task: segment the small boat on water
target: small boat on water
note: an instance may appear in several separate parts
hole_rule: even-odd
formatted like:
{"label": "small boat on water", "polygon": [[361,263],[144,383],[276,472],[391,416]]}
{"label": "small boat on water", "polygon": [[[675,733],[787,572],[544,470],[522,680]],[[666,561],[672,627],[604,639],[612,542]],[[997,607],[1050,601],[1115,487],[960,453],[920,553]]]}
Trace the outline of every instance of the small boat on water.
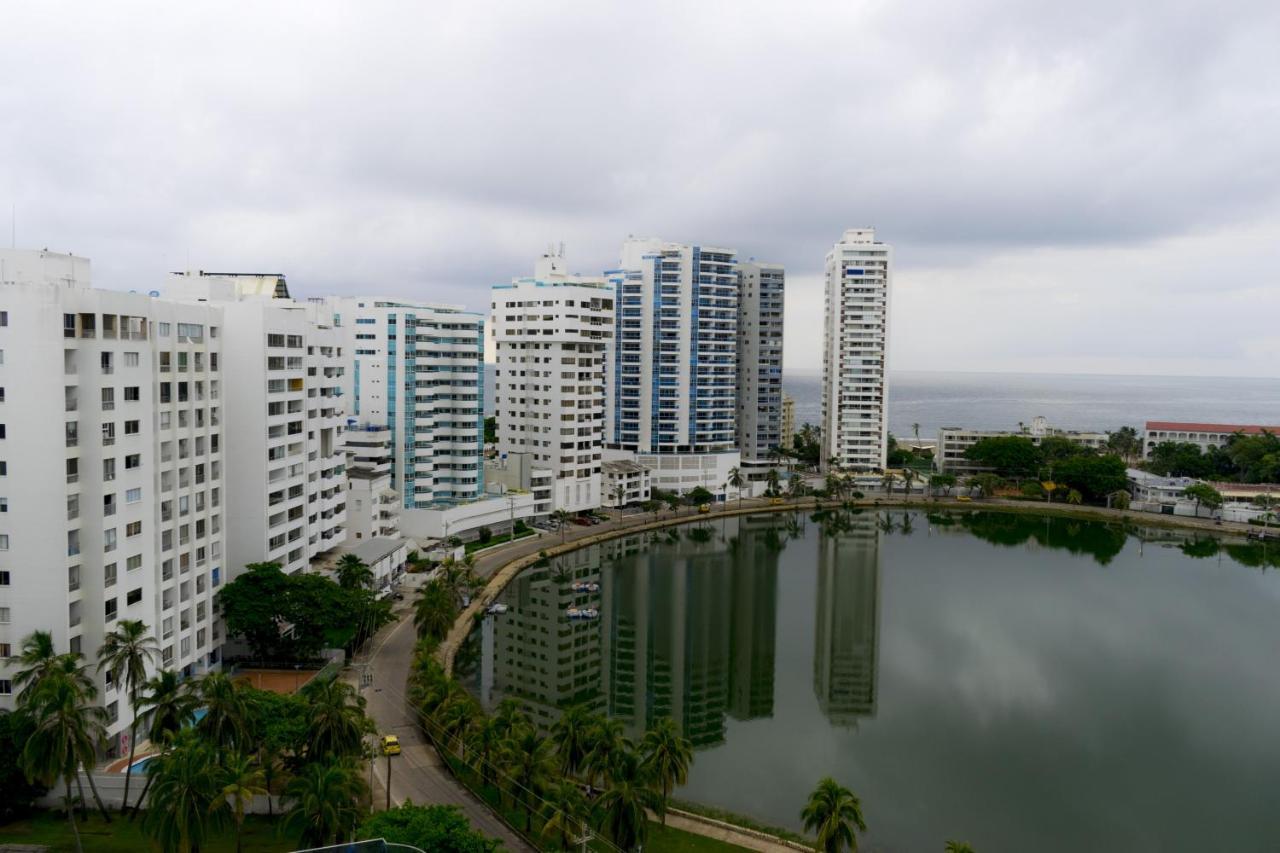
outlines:
{"label": "small boat on water", "polygon": [[486,613],[493,615],[498,615],[507,613],[509,609],[508,605],[504,603],[493,603],[486,608]]}
{"label": "small boat on water", "polygon": [[600,588],[599,583],[589,582],[577,582],[572,585],[572,590],[576,592],[598,592]]}
{"label": "small boat on water", "polygon": [[566,616],[571,620],[593,620],[599,618],[599,611],[594,608],[581,608],[571,607],[566,610]]}

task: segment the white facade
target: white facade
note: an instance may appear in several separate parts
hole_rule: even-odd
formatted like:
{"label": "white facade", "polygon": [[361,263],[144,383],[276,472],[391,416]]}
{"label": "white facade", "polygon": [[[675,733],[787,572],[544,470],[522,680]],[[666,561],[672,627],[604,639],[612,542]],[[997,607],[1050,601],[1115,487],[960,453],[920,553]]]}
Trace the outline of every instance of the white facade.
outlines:
{"label": "white facade", "polygon": [[650,469],[638,463],[626,460],[614,460],[603,463],[604,489],[604,506],[617,508],[631,504],[642,503],[651,499],[652,477]]}
{"label": "white facade", "polygon": [[392,479],[404,510],[442,508],[484,497],[483,450],[483,381],[484,321],[481,315],[464,311],[461,307],[375,298],[331,298],[326,301],[344,337],[348,368],[343,382],[350,404],[348,413],[366,424],[389,427],[393,446]]}
{"label": "white facade", "polygon": [[547,253],[538,260],[534,276],[492,288],[491,319],[495,349],[494,405],[497,422],[497,448],[500,456],[516,453],[530,454],[533,463],[553,471],[552,505],[556,509],[573,513],[601,506],[601,455],[604,436],[607,351],[614,335],[614,295],[612,286],[601,279],[566,274],[562,256]]}
{"label": "white facade", "polygon": [[405,535],[418,538],[446,538],[457,536],[466,539],[473,538],[480,527],[486,526],[495,532],[511,530],[515,522],[533,517],[534,496],[531,492],[520,491],[474,501],[449,507],[439,507],[432,509],[407,509],[402,511],[401,528]]}
{"label": "white facade", "polygon": [[1059,429],[1049,425],[1044,417],[1036,416],[1030,425],[1018,431],[981,430],[957,427],[943,427],[939,429],[935,458],[935,464],[938,471],[958,475],[979,473],[990,469],[972,462],[965,457],[965,451],[984,438],[1019,436],[1027,438],[1038,446],[1044,438],[1050,436],[1062,438],[1080,446],[1095,450],[1105,447],[1109,437],[1106,433],[1086,432]]}
{"label": "white facade", "polygon": [[[58,652],[77,651],[92,662],[104,636],[125,618],[144,621],[159,642],[162,666],[191,676],[218,667],[220,639],[212,596],[225,576],[223,511],[230,498],[225,489],[225,329],[219,308],[178,304],[138,294],[91,289],[88,260],[41,251],[0,251],[0,708],[13,708],[11,656],[34,630],[50,630]],[[116,750],[132,716],[125,695],[90,666],[109,716],[108,730]]]}
{"label": "white facade", "polygon": [[737,391],[738,397],[737,444],[744,460],[767,460],[772,449],[790,445],[783,435],[783,400],[782,381],[783,359],[783,326],[785,271],[781,265],[747,261],[739,264],[740,280],[737,341]]}
{"label": "white facade", "polygon": [[348,545],[378,537],[398,539],[400,510],[398,496],[392,487],[391,470],[393,453],[390,430],[383,426],[360,425],[350,417],[344,435],[346,451]]}
{"label": "white facade", "polygon": [[728,482],[731,469],[741,467],[741,455],[735,450],[718,453],[684,453],[672,454],[646,453],[638,454],[607,448],[605,452],[606,461],[624,460],[634,462],[649,469],[651,489],[682,494],[700,486],[711,492],[720,500],[725,500],[729,492]]}
{"label": "white facade", "polygon": [[166,294],[174,299],[216,306],[224,315],[224,371],[235,379],[225,387],[228,500],[228,568],[232,579],[250,562],[277,562],[287,574],[304,571],[316,556],[345,542],[346,483],[343,432],[345,416],[342,388],[344,365],[342,340],[323,305],[290,300],[283,276],[199,272],[171,273],[166,284]]}
{"label": "white facade", "polygon": [[499,458],[487,460],[485,464],[485,475],[486,489],[490,495],[500,495],[515,491],[526,491],[532,493],[534,502],[532,512],[533,516],[547,516],[554,511],[552,496],[555,479],[552,469],[543,467],[534,461],[534,453],[510,452]]}
{"label": "white facade", "polygon": [[822,431],[822,465],[827,468],[833,458],[837,468],[858,471],[884,469],[887,456],[887,327],[892,284],[891,247],[875,240],[874,229],[848,229],[826,258]]}
{"label": "white facade", "polygon": [[1196,444],[1203,453],[1211,450],[1225,448],[1235,434],[1258,435],[1265,431],[1274,434],[1280,434],[1280,426],[1148,421],[1145,426],[1142,450],[1144,460],[1150,458],[1151,451],[1159,444],[1167,442]]}

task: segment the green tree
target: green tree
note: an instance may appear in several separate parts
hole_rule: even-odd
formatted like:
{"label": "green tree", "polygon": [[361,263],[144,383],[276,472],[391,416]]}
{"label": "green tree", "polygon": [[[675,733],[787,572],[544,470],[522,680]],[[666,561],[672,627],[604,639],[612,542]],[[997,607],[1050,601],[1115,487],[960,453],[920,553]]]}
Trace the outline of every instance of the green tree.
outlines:
{"label": "green tree", "polygon": [[589,786],[594,787],[597,780],[608,780],[617,756],[633,751],[633,744],[625,735],[625,729],[619,720],[604,718],[599,718],[591,733],[591,748],[586,759],[587,780]]}
{"label": "green tree", "polygon": [[466,761],[466,752],[467,734],[477,720],[484,715],[478,703],[464,690],[459,690],[449,698],[441,709],[440,718],[440,725],[446,739],[445,747],[450,749],[452,742],[458,744],[463,761]]}
{"label": "green tree", "polygon": [[609,785],[596,801],[601,818],[601,827],[614,844],[624,851],[629,851],[644,843],[648,833],[648,809],[662,814],[664,806],[663,800],[650,784],[650,780],[638,757],[629,748],[614,755],[610,772]]}
{"label": "green tree", "polygon": [[613,495],[616,507],[620,509],[625,505],[626,491],[626,486],[619,484],[614,488]]}
{"label": "green tree", "polygon": [[176,741],[168,751],[152,758],[148,764],[148,775],[152,778],[150,799],[142,823],[143,831],[155,841],[162,850],[198,853],[212,832],[222,824],[227,815],[227,803],[223,790],[223,772],[220,768],[215,746],[189,729],[180,733]]}
{"label": "green tree", "polygon": [[389,843],[409,846],[434,853],[493,853],[501,846],[498,841],[489,839],[472,829],[467,819],[456,806],[440,805],[419,806],[407,803],[392,809],[382,811],[368,817],[360,826],[356,834],[357,839],[383,839]]}
{"label": "green tree", "polygon": [[1161,476],[1184,476],[1200,478],[1212,476],[1215,470],[1212,459],[1201,452],[1199,445],[1189,442],[1180,442],[1166,441],[1158,444],[1151,450],[1146,466],[1147,470]]}
{"label": "green tree", "polygon": [[1086,500],[1097,503],[1104,502],[1107,495],[1127,488],[1128,482],[1125,465],[1119,456],[1078,455],[1058,462],[1053,466],[1054,480],[1058,483],[1080,492]]}
{"label": "green tree", "polygon": [[1184,491],[1185,496],[1195,501],[1195,511],[1197,518],[1202,504],[1212,512],[1222,506],[1223,500],[1222,494],[1208,484],[1198,483],[1188,487]]}
{"label": "green tree", "polygon": [[489,416],[484,418],[484,444],[495,444],[497,441],[497,418],[494,416]]}
{"label": "green tree", "polygon": [[766,494],[771,497],[777,497],[779,493],[780,479],[778,472],[775,468],[770,468],[766,474]]}
{"label": "green tree", "polygon": [[581,789],[573,781],[563,781],[548,787],[543,796],[545,804],[542,811],[543,824],[540,836],[550,843],[555,850],[572,851],[578,847],[590,808]]}
{"label": "green tree", "polygon": [[366,701],[353,686],[336,678],[312,681],[301,690],[307,705],[306,718],[309,737],[308,761],[326,760],[338,757],[361,755],[363,737],[374,730],[372,722],[365,714]]}
{"label": "green tree", "polygon": [[686,501],[689,505],[695,506],[710,502],[714,500],[714,495],[705,488],[701,486],[697,486],[686,493],[685,497]]}
{"label": "green tree", "polygon": [[976,853],[973,847],[967,843],[953,840],[947,840],[943,853]]}
{"label": "green tree", "polygon": [[[137,741],[139,690],[145,680],[148,666],[154,666],[159,653],[158,644],[143,621],[126,619],[119,622],[115,630],[107,634],[98,652],[98,672],[106,670],[112,673],[114,680],[123,682],[131,713],[130,734],[128,755],[130,768],[134,762]],[[126,772],[121,811],[126,811],[129,804],[130,783],[133,774]]]}
{"label": "green tree", "polygon": [[215,802],[210,808],[215,811],[229,806],[234,823],[236,848],[237,853],[241,853],[243,824],[247,810],[255,796],[268,794],[263,771],[249,755],[237,754],[226,761],[221,788],[222,802]]}
{"label": "green tree", "polygon": [[[161,670],[144,685],[139,702],[139,716],[153,745],[163,749],[173,743],[182,729],[193,722],[198,699],[172,670]],[[143,803],[147,801],[153,778],[152,774],[147,774],[147,780],[130,817],[136,817]]]}
{"label": "green tree", "polygon": [[989,467],[1002,476],[1027,476],[1033,474],[1042,465],[1042,456],[1032,439],[1022,436],[994,436],[981,439],[967,449],[964,454],[967,459],[984,466]]}
{"label": "green tree", "polygon": [[499,721],[494,718],[481,716],[473,724],[470,736],[472,752],[480,773],[482,784],[489,784],[494,778],[495,764],[506,736]]}
{"label": "green tree", "polygon": [[374,579],[374,575],[371,569],[356,555],[348,552],[341,557],[335,569],[338,585],[344,589],[363,589],[371,585]]}
{"label": "green tree", "polygon": [[918,478],[918,474],[914,469],[907,467],[902,470],[901,477],[903,481],[906,499],[909,503],[911,498],[911,493],[914,483]]}
{"label": "green tree", "polygon": [[232,752],[247,745],[247,730],[248,712],[246,691],[229,675],[222,672],[211,672],[200,677],[193,688],[205,710],[205,715],[196,724],[196,731],[221,755],[225,752]]}
{"label": "green tree", "polygon": [[43,679],[57,668],[60,656],[56,653],[51,633],[47,631],[34,631],[23,639],[16,663],[18,667],[13,679],[13,686],[19,688],[16,700],[21,705],[36,688]]}
{"label": "green tree", "polygon": [[983,473],[971,477],[966,480],[966,485],[971,491],[976,490],[982,497],[989,498],[995,495],[998,490],[1004,486],[1004,480],[1000,476],[990,473]]}
{"label": "green tree", "polygon": [[802,477],[798,475],[792,475],[788,482],[788,497],[795,499],[803,498],[808,492],[807,487]]}
{"label": "green tree", "polygon": [[892,497],[893,489],[897,479],[896,475],[893,472],[887,471],[882,475],[881,482],[881,486],[885,491],[887,496]]}
{"label": "green tree", "polygon": [[[279,784],[285,760],[296,762],[308,753],[308,744],[311,734],[309,719],[310,706],[302,695],[282,695],[263,690],[249,690],[247,696],[251,742],[256,745],[255,755],[264,777],[264,785],[271,794],[279,793]],[[272,815],[273,803],[270,797],[267,801],[268,815]]]}
{"label": "green tree", "polygon": [[645,734],[640,745],[644,765],[650,776],[660,787],[663,804],[661,811],[664,827],[666,808],[673,786],[686,784],[689,766],[693,759],[693,744],[682,735],[679,729],[671,718],[665,717],[658,720]]}
{"label": "green tree", "polygon": [[941,489],[946,496],[950,496],[951,489],[955,487],[957,480],[956,476],[952,474],[941,473],[931,475],[929,479],[929,485],[932,491],[936,494],[937,490]]}
{"label": "green tree", "polygon": [[727,482],[729,486],[733,487],[737,492],[738,502],[740,508],[743,496],[742,492],[748,482],[743,476],[738,466],[730,469]]}
{"label": "green tree", "polygon": [[335,759],[307,763],[286,785],[285,798],[289,805],[285,818],[285,828],[301,835],[303,843],[312,846],[324,846],[350,836],[363,817],[361,803],[369,797],[370,792],[361,772],[351,759]]}
{"label": "green tree", "polygon": [[0,825],[25,816],[30,810],[35,800],[46,792],[48,786],[31,783],[23,769],[20,759],[22,748],[29,738],[34,727],[32,720],[24,713],[0,709]]}
{"label": "green tree", "polygon": [[825,853],[840,853],[845,849],[857,851],[857,831],[866,832],[867,827],[862,814],[860,801],[850,790],[840,785],[832,778],[826,777],[819,782],[801,813],[805,830],[816,833],[815,850]]}
{"label": "green tree", "polygon": [[569,777],[576,776],[584,767],[590,746],[590,738],[591,728],[596,725],[596,719],[585,706],[577,705],[567,708],[551,729],[551,738],[554,744],[559,763],[559,771],[562,776]]}
{"label": "green tree", "polygon": [[414,610],[414,623],[420,637],[424,637],[441,640],[447,635],[453,624],[457,614],[456,603],[453,595],[439,579],[429,582],[421,588]]}
{"label": "green tree", "polygon": [[504,745],[502,761],[505,771],[508,791],[513,801],[518,804],[525,815],[524,832],[529,833],[532,828],[532,818],[542,794],[556,774],[555,746],[549,738],[540,737],[532,726],[520,726]]}
{"label": "green tree", "polygon": [[252,563],[233,581],[225,584],[215,597],[229,635],[242,638],[249,645],[253,655],[263,659],[287,655],[288,642],[281,639],[279,623],[282,605],[288,597],[290,582],[278,563]]}
{"label": "green tree", "polygon": [[562,543],[566,540],[568,526],[572,517],[570,513],[562,509],[557,509],[552,514],[552,518],[557,524],[561,533]]}
{"label": "green tree", "polygon": [[1129,426],[1124,426],[1113,432],[1108,433],[1107,444],[1107,449],[1120,456],[1127,461],[1133,460],[1139,456],[1141,451],[1141,439],[1136,429]]}
{"label": "green tree", "polygon": [[1070,489],[1066,499],[1068,504],[1076,505],[1080,505],[1083,500],[1081,493],[1075,489]]}

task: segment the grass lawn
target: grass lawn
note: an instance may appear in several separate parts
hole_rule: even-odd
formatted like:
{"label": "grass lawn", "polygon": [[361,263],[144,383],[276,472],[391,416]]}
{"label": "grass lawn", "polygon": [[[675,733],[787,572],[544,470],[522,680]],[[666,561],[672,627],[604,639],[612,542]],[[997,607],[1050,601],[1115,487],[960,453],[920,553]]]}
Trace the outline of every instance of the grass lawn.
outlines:
{"label": "grass lawn", "polygon": [[[132,822],[113,813],[113,822],[108,826],[96,812],[86,821],[78,821],[83,848],[94,853],[137,853],[154,849],[150,840],[141,831],[141,816]],[[70,853],[75,847],[71,829],[65,817],[59,812],[39,812],[29,818],[0,826],[0,843],[47,844],[54,853]],[[250,815],[246,820],[243,837],[244,850],[285,853],[297,849],[296,838],[281,837],[277,832],[278,821]],[[232,853],[235,849],[233,830],[229,828],[212,837],[202,849],[206,853]]]}
{"label": "grass lawn", "polygon": [[[496,546],[511,541],[512,537],[510,534],[494,535],[489,541],[482,543],[477,540],[465,543],[464,548],[464,553],[469,554],[481,550]],[[535,535],[537,531],[533,529],[528,530],[515,534],[514,538],[518,540],[524,538]]]}
{"label": "grass lawn", "polygon": [[741,853],[745,848],[716,839],[694,834],[670,827],[663,827],[660,823],[650,822],[649,835],[644,848],[649,853]]}

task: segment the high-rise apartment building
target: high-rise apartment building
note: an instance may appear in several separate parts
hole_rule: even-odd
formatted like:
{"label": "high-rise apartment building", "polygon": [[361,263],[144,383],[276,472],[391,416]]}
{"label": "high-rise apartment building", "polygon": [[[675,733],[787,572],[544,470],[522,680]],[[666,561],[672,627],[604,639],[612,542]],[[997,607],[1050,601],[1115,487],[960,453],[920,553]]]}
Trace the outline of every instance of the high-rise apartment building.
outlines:
{"label": "high-rise apartment building", "polygon": [[608,385],[606,440],[611,449],[636,455],[637,461],[651,468],[654,487],[682,493],[699,486],[722,494],[729,472],[741,459],[736,447],[738,318],[740,281],[736,252],[727,249],[631,238],[624,243],[619,268],[605,274],[614,283],[618,304],[612,380]]}
{"label": "high-rise apartment building", "polygon": [[201,271],[170,274],[164,291],[169,298],[217,307],[223,316],[223,370],[235,379],[224,386],[227,479],[231,490],[227,502],[227,564],[232,578],[251,562],[278,562],[286,573],[302,572],[316,556],[345,542],[346,495],[343,380],[344,372],[343,341],[323,304],[291,300],[284,277],[276,274],[209,273]]}
{"label": "high-rise apartment building", "polygon": [[866,471],[885,468],[887,452],[887,332],[891,285],[891,247],[875,240],[874,229],[848,229],[826,257],[826,276],[822,416],[822,464],[848,470]]}
{"label": "high-rise apartment building", "polygon": [[613,287],[604,280],[567,274],[562,256],[548,252],[538,260],[533,277],[515,279],[510,285],[495,285],[492,292],[491,319],[495,350],[494,408],[497,426],[497,448],[500,455],[529,454],[533,465],[553,472],[552,507],[572,513],[601,506],[601,467],[604,438],[607,353],[614,336],[615,309]]}
{"label": "high-rise apartment building", "polygon": [[[13,662],[23,639],[38,629],[51,632],[56,650],[79,652],[92,661],[105,635],[125,619],[142,620],[158,639],[161,666],[194,676],[220,665],[220,641],[212,597],[225,576],[223,517],[232,503],[224,485],[228,453],[225,401],[228,393],[225,324],[218,308],[90,287],[90,264],[84,258],[39,251],[0,251],[0,708],[13,707]],[[120,683],[89,667],[100,688],[113,750],[123,750],[132,713]]]}
{"label": "high-rise apartment building", "polygon": [[782,414],[783,323],[785,272],[781,265],[746,261],[739,264],[740,280],[737,339],[737,444],[744,462],[768,460],[772,449],[783,447]]}
{"label": "high-rise apartment building", "polygon": [[479,499],[484,495],[483,447],[484,343],[484,318],[461,307],[367,297],[326,299],[326,303],[344,337],[349,367],[343,383],[349,400],[348,415],[358,424],[389,427],[393,449],[392,482],[403,507],[401,526],[406,533],[421,536],[418,511],[432,511]]}

